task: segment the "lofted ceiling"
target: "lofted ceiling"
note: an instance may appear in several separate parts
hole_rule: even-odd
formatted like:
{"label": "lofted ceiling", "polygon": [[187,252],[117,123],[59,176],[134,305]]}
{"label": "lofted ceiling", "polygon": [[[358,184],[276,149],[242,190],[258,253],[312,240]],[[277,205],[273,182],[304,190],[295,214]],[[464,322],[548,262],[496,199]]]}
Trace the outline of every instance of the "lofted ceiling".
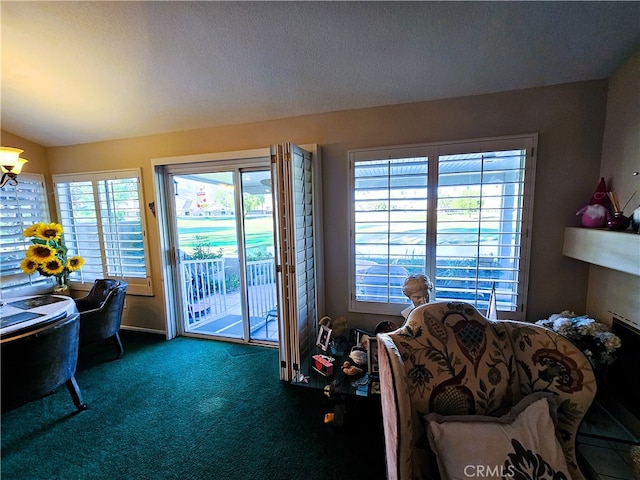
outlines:
{"label": "lofted ceiling", "polygon": [[1,0],[0,4],[1,26],[1,128],[47,147],[75,144],[350,109],[481,94],[587,80],[606,78],[640,46],[640,1],[629,2],[241,2],[137,2],[35,2]]}

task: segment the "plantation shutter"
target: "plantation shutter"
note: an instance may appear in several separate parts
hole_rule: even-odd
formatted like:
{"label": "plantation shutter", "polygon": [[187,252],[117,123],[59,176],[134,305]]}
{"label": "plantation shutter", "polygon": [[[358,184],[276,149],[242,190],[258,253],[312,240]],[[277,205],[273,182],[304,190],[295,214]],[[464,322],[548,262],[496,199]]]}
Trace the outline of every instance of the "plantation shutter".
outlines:
{"label": "plantation shutter", "polygon": [[46,197],[46,191],[42,175],[21,173],[19,177],[19,182],[17,186],[7,184],[0,189],[0,249],[0,276],[2,280],[2,290],[15,289],[29,285],[44,284],[52,280],[38,274],[26,275],[21,271],[20,264],[24,257],[26,251],[31,244],[30,240],[22,235],[24,229],[36,223],[50,221]]}
{"label": "plantation shutter", "polygon": [[295,242],[294,242],[297,309],[297,325],[300,356],[298,360],[300,362],[307,356],[315,338],[317,314],[316,295],[316,277],[313,204],[314,200],[313,179],[311,161],[311,154],[302,150],[294,145],[285,145],[287,156],[290,160],[294,213]]}
{"label": "plantation shutter", "polygon": [[317,281],[316,234],[314,209],[314,178],[311,154],[292,144],[271,146],[274,187],[274,204],[276,229],[276,254],[280,332],[281,380],[298,379],[304,358],[308,356],[315,339],[317,320]]}
{"label": "plantation shutter", "polygon": [[66,176],[54,176],[54,180],[59,217],[65,231],[65,242],[70,251],[83,257],[86,262],[80,271],[72,272],[69,280],[91,284],[98,278],[121,278],[129,284],[128,293],[137,294],[151,294],[151,282],[147,267],[146,238],[144,227],[142,189],[141,191],[139,169]]}
{"label": "plantation shutter", "polygon": [[[520,141],[516,144],[522,148],[443,154],[443,148],[438,155],[438,193],[435,289],[439,300],[465,300],[485,310],[488,306],[494,282],[498,311],[518,312],[522,308],[520,300],[527,271],[522,265],[523,229],[528,223],[525,219],[525,178],[527,158],[532,149]],[[458,145],[455,151],[462,150]]]}
{"label": "plantation shutter", "polygon": [[427,179],[428,161],[426,156],[354,162],[354,227],[355,265],[357,277],[355,295],[357,301],[366,302],[399,303],[407,301],[402,292],[402,284],[409,273],[424,273],[427,241]]}
{"label": "plantation shutter", "polygon": [[401,308],[410,302],[402,293],[402,285],[408,275],[426,273],[436,286],[431,298],[437,300],[462,300],[486,310],[495,281],[497,306],[504,318],[523,319],[527,293],[530,243],[527,231],[531,228],[537,134],[427,144],[353,150],[349,152],[352,214],[350,226],[351,246],[349,267],[351,311],[368,313],[400,315]]}

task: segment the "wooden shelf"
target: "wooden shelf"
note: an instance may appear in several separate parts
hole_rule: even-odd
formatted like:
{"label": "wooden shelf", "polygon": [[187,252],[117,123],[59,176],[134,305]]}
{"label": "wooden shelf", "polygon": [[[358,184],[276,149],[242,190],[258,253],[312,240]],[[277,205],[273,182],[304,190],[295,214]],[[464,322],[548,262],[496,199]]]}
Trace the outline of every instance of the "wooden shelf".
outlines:
{"label": "wooden shelf", "polygon": [[572,227],[567,227],[565,231],[563,250],[563,255],[592,264],[635,275],[640,277],[640,235],[632,231],[619,232],[606,229],[599,229]]}

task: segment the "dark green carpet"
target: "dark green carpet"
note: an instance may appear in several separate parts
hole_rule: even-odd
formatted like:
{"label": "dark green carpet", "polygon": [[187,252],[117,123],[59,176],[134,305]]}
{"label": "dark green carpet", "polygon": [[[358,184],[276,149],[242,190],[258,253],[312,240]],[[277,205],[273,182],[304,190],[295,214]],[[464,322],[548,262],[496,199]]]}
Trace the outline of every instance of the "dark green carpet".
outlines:
{"label": "dark green carpet", "polygon": [[76,377],[89,409],[78,414],[64,386],[54,394],[3,414],[1,422],[1,476],[3,480],[142,479],[244,479],[385,479],[384,454],[379,401],[354,398],[347,405],[347,421],[341,430],[323,423],[324,414],[332,409],[331,401],[318,390],[293,386],[278,380],[278,355],[275,349],[230,344],[207,340],[180,338],[167,342],[160,337],[132,332],[122,332],[125,354],[121,360],[111,361],[116,350],[102,344],[82,348]]}

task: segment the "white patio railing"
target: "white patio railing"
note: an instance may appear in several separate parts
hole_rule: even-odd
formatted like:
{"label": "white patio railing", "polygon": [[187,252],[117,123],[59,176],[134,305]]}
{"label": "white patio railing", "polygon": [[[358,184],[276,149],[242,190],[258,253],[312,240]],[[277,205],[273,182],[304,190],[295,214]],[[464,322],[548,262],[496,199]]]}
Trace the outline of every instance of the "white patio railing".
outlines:
{"label": "white patio railing", "polygon": [[266,318],[269,313],[276,308],[275,268],[275,264],[274,260],[262,260],[258,261],[247,262],[247,275],[248,297],[249,310],[251,318]]}
{"label": "white patio railing", "polygon": [[[218,319],[225,315],[234,314],[241,315],[242,311],[239,292],[228,292],[225,274],[225,262],[223,258],[215,259],[183,260],[182,264],[184,283],[184,295],[189,328]],[[273,259],[247,262],[246,267],[248,304],[252,330],[262,325],[268,320],[272,320],[276,318],[275,264]]]}
{"label": "white patio railing", "polygon": [[224,259],[203,259],[199,260],[186,260],[182,261],[186,305],[189,324],[195,324],[204,321],[206,317],[217,316],[226,312],[227,308],[226,284],[224,270]]}

